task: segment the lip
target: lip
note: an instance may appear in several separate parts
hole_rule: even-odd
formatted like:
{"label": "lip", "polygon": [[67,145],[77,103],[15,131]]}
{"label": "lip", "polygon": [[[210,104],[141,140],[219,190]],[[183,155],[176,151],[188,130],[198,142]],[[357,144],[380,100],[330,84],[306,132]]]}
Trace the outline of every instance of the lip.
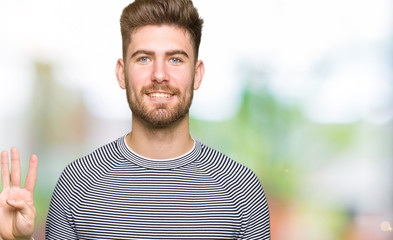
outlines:
{"label": "lip", "polygon": [[155,90],[153,91],[149,91],[145,94],[160,93],[174,95],[174,93],[169,91],[161,90]]}
{"label": "lip", "polygon": [[174,98],[175,94],[171,92],[159,90],[157,91],[151,91],[146,93],[146,96],[152,101],[160,102],[164,102],[172,100]]}

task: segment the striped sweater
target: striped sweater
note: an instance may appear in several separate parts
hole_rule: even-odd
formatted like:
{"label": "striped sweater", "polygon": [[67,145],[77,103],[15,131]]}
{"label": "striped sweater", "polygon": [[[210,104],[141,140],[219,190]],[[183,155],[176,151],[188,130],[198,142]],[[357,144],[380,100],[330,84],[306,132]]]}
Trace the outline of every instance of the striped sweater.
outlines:
{"label": "striped sweater", "polygon": [[268,206],[261,184],[252,171],[218,152],[196,141],[193,149],[185,155],[170,160],[155,160],[143,158],[129,149],[125,142],[126,138],[122,137],[73,162],[65,168],[57,184],[52,197],[46,225],[46,239],[239,239],[270,239],[270,226]]}

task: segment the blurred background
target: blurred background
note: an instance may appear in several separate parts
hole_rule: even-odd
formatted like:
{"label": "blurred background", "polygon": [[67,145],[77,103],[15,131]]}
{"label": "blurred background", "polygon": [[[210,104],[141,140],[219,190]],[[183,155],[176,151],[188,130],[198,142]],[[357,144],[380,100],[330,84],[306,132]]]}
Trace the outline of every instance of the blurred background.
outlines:
{"label": "blurred background", "polygon": [[[201,89],[196,91],[191,112],[191,129],[193,137],[253,169],[265,188],[271,213],[272,239],[347,240],[393,240],[393,2],[389,0],[242,0],[217,0],[213,1],[193,0],[205,22],[199,58],[205,61],[206,72]],[[61,171],[68,163],[125,134],[130,130],[130,113],[124,92],[118,87],[114,72],[117,59],[121,57],[120,14],[129,1],[0,0],[0,149],[7,150],[16,145],[21,151],[23,171],[27,170],[30,153],[38,153],[40,164],[35,200],[38,210],[36,240],[44,239],[44,226],[51,195]]]}

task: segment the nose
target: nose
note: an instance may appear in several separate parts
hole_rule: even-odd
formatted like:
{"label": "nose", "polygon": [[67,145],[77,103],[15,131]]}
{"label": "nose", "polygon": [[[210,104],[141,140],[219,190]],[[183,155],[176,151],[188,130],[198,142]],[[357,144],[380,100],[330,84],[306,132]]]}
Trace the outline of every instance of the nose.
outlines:
{"label": "nose", "polygon": [[155,81],[159,83],[164,81],[168,81],[169,80],[168,78],[167,67],[164,61],[155,61],[153,64],[153,68],[152,81]]}

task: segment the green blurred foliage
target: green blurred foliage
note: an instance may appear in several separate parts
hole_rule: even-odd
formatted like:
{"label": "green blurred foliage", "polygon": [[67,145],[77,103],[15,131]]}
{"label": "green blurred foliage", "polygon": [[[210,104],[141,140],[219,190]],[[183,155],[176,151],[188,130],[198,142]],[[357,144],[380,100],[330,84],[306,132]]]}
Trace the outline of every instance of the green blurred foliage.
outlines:
{"label": "green blurred foliage", "polygon": [[258,176],[263,183],[265,190],[271,194],[284,197],[288,197],[295,193],[296,189],[297,174],[301,174],[301,169],[296,169],[295,161],[291,148],[291,141],[289,137],[290,132],[296,130],[297,123],[302,121],[302,116],[298,110],[294,108],[284,106],[277,102],[269,92],[265,90],[259,91],[253,91],[249,88],[245,88],[243,95],[243,102],[240,111],[232,118],[228,120],[220,122],[213,122],[197,120],[192,118],[190,122],[191,131],[195,138],[208,145],[213,147],[239,162],[251,168]]}
{"label": "green blurred foliage", "polygon": [[[356,124],[337,125],[321,124],[312,122],[305,117],[300,108],[294,104],[290,105],[280,102],[265,86],[254,87],[250,84],[244,89],[241,108],[238,113],[230,119],[218,122],[205,121],[191,118],[190,125],[191,131],[194,137],[204,143],[213,147],[229,156],[235,160],[251,168],[258,176],[263,183],[266,192],[276,197],[289,198],[296,194],[302,177],[308,170],[310,166],[320,164],[327,155],[334,154],[347,150],[356,141]],[[321,155],[321,159],[315,159],[317,155]]]}

